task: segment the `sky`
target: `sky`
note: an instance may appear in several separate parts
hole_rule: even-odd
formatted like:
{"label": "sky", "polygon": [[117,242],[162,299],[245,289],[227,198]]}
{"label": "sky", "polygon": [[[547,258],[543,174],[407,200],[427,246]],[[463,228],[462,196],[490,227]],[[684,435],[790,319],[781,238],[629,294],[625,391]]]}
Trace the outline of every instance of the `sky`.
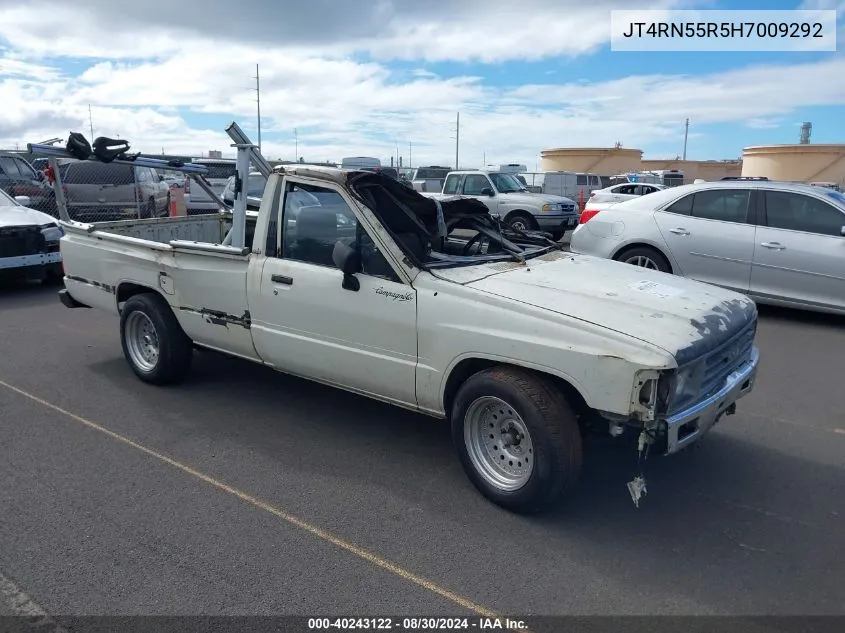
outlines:
{"label": "sky", "polygon": [[[739,158],[745,146],[798,142],[802,121],[813,122],[812,143],[845,143],[845,0],[660,0],[649,2],[601,0],[369,0],[365,2],[265,0],[146,0],[142,4],[107,0],[0,0],[0,148],[13,148],[78,131],[125,139],[134,151],[202,156],[215,149],[234,157],[225,127],[233,120],[257,143],[256,64],[260,78],[262,152],[272,160],[340,161],[344,156],[376,156],[386,164],[401,157],[404,165],[455,165],[457,112],[460,116],[460,167],[517,162],[538,170],[541,150],[556,147],[629,147],[643,150],[645,158],[674,158],[683,152],[685,119],[690,121],[687,157],[694,160]],[[727,9],[836,9],[838,52],[619,52],[610,49],[611,9]]]}

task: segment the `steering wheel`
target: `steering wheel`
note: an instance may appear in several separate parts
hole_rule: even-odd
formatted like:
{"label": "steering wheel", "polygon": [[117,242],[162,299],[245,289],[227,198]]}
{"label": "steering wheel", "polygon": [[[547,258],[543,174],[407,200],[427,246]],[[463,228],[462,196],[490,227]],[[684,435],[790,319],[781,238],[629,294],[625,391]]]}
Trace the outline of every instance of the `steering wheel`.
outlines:
{"label": "steering wheel", "polygon": [[491,241],[490,237],[480,232],[475,235],[467,242],[462,251],[462,256],[468,256],[471,249],[477,245],[478,252],[480,253],[483,244],[486,242],[489,249]]}

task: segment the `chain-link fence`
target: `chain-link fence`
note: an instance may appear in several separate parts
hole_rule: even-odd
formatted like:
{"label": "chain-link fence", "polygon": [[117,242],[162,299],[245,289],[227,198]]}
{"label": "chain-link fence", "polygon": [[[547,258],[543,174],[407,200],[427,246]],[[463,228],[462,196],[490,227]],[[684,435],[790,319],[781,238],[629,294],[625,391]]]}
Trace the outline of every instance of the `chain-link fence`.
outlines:
{"label": "chain-link fence", "polygon": [[[60,180],[70,220],[84,222],[94,222],[217,213],[221,207],[203,188],[181,171],[115,162],[83,161],[71,158],[55,158],[59,173],[58,179],[47,157],[29,158],[22,153],[0,150],[0,189],[23,205],[58,218],[57,189]],[[223,160],[221,166],[204,165],[209,171],[211,189],[219,195],[223,193],[234,171],[234,160]]]}

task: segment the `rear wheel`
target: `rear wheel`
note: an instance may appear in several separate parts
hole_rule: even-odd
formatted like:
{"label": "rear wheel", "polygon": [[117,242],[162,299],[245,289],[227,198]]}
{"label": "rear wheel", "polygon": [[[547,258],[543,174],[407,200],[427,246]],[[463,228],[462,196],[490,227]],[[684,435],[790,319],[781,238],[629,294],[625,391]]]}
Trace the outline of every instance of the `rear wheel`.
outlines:
{"label": "rear wheel", "polygon": [[491,501],[511,511],[527,513],[545,509],[558,501],[574,486],[580,475],[582,460],[582,440],[576,417],[560,391],[546,379],[516,368],[501,367],[483,371],[469,378],[461,387],[455,399],[451,415],[452,438],[465,472],[476,488]]}
{"label": "rear wheel", "polygon": [[153,384],[162,385],[180,381],[188,374],[191,365],[193,348],[192,343],[181,327],[166,301],[156,293],[144,293],[133,296],[125,303],[121,313],[120,325],[122,346],[125,357],[133,371],[141,380]]}
{"label": "rear wheel", "polygon": [[643,246],[626,249],[618,254],[614,259],[621,262],[649,269],[667,273],[672,273],[671,266],[665,256],[654,248]]}

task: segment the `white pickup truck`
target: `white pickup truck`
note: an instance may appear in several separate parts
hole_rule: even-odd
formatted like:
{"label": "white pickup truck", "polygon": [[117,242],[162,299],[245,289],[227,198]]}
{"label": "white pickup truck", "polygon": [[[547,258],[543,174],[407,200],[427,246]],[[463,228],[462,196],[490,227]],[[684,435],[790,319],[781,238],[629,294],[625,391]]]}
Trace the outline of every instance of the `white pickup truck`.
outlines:
{"label": "white pickup truck", "polygon": [[441,200],[456,196],[471,197],[481,201],[488,209],[491,215],[511,227],[522,230],[540,230],[551,233],[553,239],[558,242],[567,232],[575,229],[579,222],[580,211],[574,201],[568,198],[553,195],[533,193],[511,173],[491,170],[473,170],[469,171],[452,171],[446,177],[441,192],[423,193],[426,197]]}
{"label": "white pickup truck", "polygon": [[[672,454],[696,442],[753,387],[758,365],[756,305],[745,296],[709,285],[598,258],[571,254],[545,236],[500,229],[483,204],[463,197],[438,203],[390,178],[370,172],[294,165],[276,168],[270,176],[257,214],[247,217],[244,247],[223,245],[235,215],[226,214],[89,224],[65,221],[61,247],[66,278],[59,297],[68,308],[91,307],[118,315],[122,349],[128,364],[141,380],[156,384],[175,383],[188,374],[195,348],[207,348],[449,421],[456,450],[470,481],[490,500],[513,511],[526,512],[550,506],[575,484],[582,466],[582,438],[588,431],[640,439],[635,450]],[[636,503],[642,493],[643,481],[639,476],[627,485]]]}

